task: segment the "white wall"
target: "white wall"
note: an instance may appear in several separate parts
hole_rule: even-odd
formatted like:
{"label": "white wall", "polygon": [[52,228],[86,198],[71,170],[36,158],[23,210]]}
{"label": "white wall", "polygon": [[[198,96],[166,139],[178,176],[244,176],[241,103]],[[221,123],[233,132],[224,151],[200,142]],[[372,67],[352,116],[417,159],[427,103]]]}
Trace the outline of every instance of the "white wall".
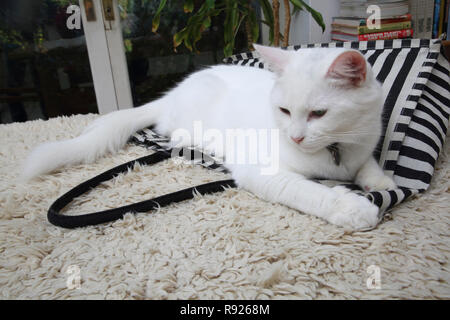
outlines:
{"label": "white wall", "polygon": [[[318,24],[314,20],[308,12],[304,11],[298,13],[291,18],[291,27],[289,44],[292,45],[310,43],[314,43],[331,42],[331,27],[332,17],[339,16],[340,0],[306,0],[305,2],[309,4],[313,8],[321,13],[324,19],[326,29],[324,33]],[[280,1],[280,29],[282,33],[284,29],[284,1]],[[262,33],[263,37],[263,44],[268,45],[268,29],[264,24]]]}

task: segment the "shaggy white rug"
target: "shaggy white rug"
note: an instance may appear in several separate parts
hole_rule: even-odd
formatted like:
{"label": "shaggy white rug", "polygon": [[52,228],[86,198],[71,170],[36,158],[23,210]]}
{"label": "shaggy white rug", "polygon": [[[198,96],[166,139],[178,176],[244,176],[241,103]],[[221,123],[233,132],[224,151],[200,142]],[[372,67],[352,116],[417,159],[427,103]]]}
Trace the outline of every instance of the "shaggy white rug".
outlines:
{"label": "shaggy white rug", "polygon": [[[123,220],[100,226],[69,230],[56,227],[47,222],[46,213],[51,203],[60,195],[81,182],[109,168],[149,153],[143,148],[130,145],[116,155],[107,155],[93,164],[75,166],[39,178],[27,184],[16,182],[20,171],[19,165],[31,148],[42,142],[77,136],[97,115],[74,116],[0,126],[0,238],[0,297],[5,299],[297,299],[450,298],[449,270],[450,242],[449,177],[449,142],[445,146],[429,191],[396,208],[377,229],[367,232],[349,232],[318,219],[278,205],[261,201],[249,192],[233,189],[215,195],[203,196],[161,209],[154,213],[128,214]],[[169,160],[154,166],[137,168],[134,172],[121,176],[80,198],[67,210],[65,214],[84,213],[128,204],[193,185],[225,178],[222,174]],[[367,281],[377,267],[380,273],[380,289],[368,288]]]}

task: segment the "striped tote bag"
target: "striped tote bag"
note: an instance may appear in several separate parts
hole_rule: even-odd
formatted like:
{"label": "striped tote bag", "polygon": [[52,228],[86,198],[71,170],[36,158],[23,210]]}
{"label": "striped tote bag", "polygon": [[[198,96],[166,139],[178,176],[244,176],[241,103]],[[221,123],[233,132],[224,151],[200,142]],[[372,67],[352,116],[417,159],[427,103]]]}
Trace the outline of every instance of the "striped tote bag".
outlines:
{"label": "striped tote bag", "polygon": [[[380,140],[375,156],[386,173],[394,178],[399,188],[394,190],[363,193],[356,185],[345,185],[358,193],[367,197],[380,207],[380,211],[384,212],[414,195],[423,192],[428,188],[433,175],[435,163],[443,146],[449,124],[450,104],[449,63],[443,54],[441,40],[419,39],[403,39],[360,42],[341,42],[291,46],[285,49],[292,50],[315,47],[337,47],[352,48],[360,51],[371,65],[377,78],[382,84],[385,94],[383,117],[384,132]],[[224,63],[262,68],[268,68],[255,51],[235,55],[225,59]],[[332,185],[337,182],[321,181],[326,184]]]}

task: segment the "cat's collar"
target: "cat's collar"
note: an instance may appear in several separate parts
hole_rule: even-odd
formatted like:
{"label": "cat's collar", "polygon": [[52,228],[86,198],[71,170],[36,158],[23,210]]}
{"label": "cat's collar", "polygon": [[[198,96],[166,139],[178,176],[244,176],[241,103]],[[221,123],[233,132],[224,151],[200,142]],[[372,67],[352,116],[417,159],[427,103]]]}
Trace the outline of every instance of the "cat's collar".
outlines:
{"label": "cat's collar", "polygon": [[334,143],[326,147],[329,152],[330,152],[334,163],[338,166],[340,165],[341,157],[338,143]]}

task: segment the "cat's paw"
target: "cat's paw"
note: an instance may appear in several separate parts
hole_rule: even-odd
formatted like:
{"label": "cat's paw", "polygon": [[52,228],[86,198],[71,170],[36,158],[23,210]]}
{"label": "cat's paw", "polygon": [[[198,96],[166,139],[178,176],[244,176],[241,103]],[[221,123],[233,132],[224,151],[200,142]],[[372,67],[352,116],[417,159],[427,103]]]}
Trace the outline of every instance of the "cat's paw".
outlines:
{"label": "cat's paw", "polygon": [[362,179],[357,179],[356,183],[361,186],[362,189],[367,192],[385,190],[389,190],[396,189],[397,185],[396,184],[392,178],[386,175],[375,175],[377,176],[365,177]]}
{"label": "cat's paw", "polygon": [[378,219],[379,208],[364,197],[349,191],[349,190],[344,187],[338,186],[332,189],[338,194],[331,214],[328,219],[328,221],[334,224],[356,230],[369,229],[374,227],[378,224],[379,218]]}

